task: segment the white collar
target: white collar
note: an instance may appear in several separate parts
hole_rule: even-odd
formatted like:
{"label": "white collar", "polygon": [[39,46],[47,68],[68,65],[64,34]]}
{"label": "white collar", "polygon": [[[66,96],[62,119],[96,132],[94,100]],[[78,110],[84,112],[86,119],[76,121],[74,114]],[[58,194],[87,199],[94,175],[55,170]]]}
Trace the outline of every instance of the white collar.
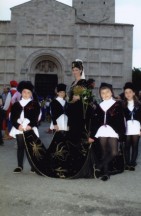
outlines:
{"label": "white collar", "polygon": [[65,100],[63,98],[59,97],[56,98],[56,99],[63,107],[65,104]]}
{"label": "white collar", "polygon": [[129,104],[132,105],[130,104],[134,105],[134,100],[130,100],[129,102],[128,100],[128,104]]}
{"label": "white collar", "polygon": [[132,101],[128,101],[128,105],[127,106],[130,111],[133,111],[134,107],[134,100],[130,100]]}
{"label": "white collar", "polygon": [[105,111],[107,111],[116,101],[112,98],[110,98],[110,99],[102,101],[100,104],[100,107]]}
{"label": "white collar", "polygon": [[26,106],[32,99],[31,98],[27,99],[22,98],[20,101],[19,101],[22,107]]}

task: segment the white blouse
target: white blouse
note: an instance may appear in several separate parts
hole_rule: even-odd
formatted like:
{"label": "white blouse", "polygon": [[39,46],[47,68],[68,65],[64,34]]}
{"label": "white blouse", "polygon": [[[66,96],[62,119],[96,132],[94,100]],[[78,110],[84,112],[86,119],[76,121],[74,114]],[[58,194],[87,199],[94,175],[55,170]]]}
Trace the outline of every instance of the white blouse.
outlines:
{"label": "white blouse", "polygon": [[[59,131],[60,130],[68,131],[68,119],[67,115],[63,114],[56,119],[57,125],[59,127]],[[64,107],[66,102],[63,98],[57,97],[56,100]],[[53,122],[51,121],[50,129],[53,130],[54,128]]]}
{"label": "white blouse", "polygon": [[[103,137],[108,137],[119,138],[118,134],[114,131],[112,127],[108,125],[102,125],[98,130],[95,136],[96,138]],[[104,116],[104,123],[106,123],[106,113],[109,108],[116,102],[113,98],[108,99],[110,100],[104,100],[104,101],[100,103],[100,106],[105,113]]]}
{"label": "white blouse", "polygon": [[[24,130],[25,130],[27,126],[30,122],[30,120],[26,118],[24,118],[24,111],[23,109],[20,115],[20,117],[17,121],[17,123],[18,123],[23,126]],[[19,134],[23,134],[23,131],[21,131],[17,129],[13,126],[9,134],[11,136],[15,138],[16,138],[16,135]],[[26,99],[22,98],[19,102],[22,107],[24,107],[33,99],[29,98],[31,99]],[[34,127],[32,128],[33,130],[37,136],[38,137],[39,137],[39,133],[37,127]]]}
{"label": "white blouse", "polygon": [[[136,120],[133,119],[133,114],[131,117],[131,120],[128,120],[126,123],[126,135],[139,135],[140,133],[140,122]],[[128,101],[128,106],[127,104],[128,109],[132,112],[134,108],[134,101],[132,100],[130,101]]]}

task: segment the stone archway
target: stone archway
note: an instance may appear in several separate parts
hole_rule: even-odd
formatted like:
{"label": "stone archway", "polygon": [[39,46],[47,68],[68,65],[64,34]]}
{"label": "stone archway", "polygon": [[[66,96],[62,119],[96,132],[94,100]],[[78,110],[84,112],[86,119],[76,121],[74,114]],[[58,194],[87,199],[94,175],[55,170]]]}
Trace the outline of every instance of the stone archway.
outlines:
{"label": "stone archway", "polygon": [[38,50],[30,55],[23,66],[21,73],[25,74],[25,78],[28,80],[32,81],[34,84],[35,80],[35,76],[37,73],[40,74],[57,74],[58,78],[58,82],[64,82],[65,71],[66,73],[68,68],[68,67],[66,59],[59,53],[57,51],[50,49],[45,49],[47,48]]}

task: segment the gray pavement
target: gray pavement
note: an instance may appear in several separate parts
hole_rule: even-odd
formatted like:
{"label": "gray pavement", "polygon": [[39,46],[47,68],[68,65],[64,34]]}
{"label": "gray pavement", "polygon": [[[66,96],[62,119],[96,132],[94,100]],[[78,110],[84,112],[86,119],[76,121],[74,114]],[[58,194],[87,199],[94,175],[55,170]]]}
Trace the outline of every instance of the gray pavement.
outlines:
{"label": "gray pavement", "polygon": [[[70,180],[56,179],[40,176],[30,173],[30,167],[26,159],[23,173],[19,174],[13,174],[13,170],[17,165],[16,156],[15,140],[5,141],[5,145],[0,147],[0,216],[45,216],[49,215],[54,216],[77,216],[81,215],[88,216],[141,216],[141,145],[139,149],[138,164],[135,172],[128,171],[111,177],[109,181],[105,182],[95,179],[82,179]],[[53,136],[44,132],[48,128],[48,124],[44,121],[39,128],[42,141],[48,146],[52,137]]]}

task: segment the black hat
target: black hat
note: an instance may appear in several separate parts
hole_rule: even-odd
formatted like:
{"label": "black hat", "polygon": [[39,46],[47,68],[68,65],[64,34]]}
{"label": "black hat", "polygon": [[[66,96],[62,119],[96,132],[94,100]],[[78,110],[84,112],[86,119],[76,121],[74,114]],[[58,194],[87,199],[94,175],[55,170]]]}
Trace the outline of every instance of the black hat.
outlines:
{"label": "black hat", "polygon": [[28,89],[29,90],[33,93],[34,87],[30,81],[21,81],[18,85],[17,89],[21,94],[24,89]]}
{"label": "black hat", "polygon": [[101,83],[100,88],[100,89],[103,88],[107,88],[111,90],[112,92],[112,85],[108,83]]}
{"label": "black hat", "polygon": [[87,85],[91,85],[91,84],[95,83],[95,80],[91,78],[87,80]]}
{"label": "black hat", "polygon": [[72,68],[76,68],[75,67],[81,70],[83,70],[83,65],[82,61],[73,61],[72,64]]}
{"label": "black hat", "polygon": [[125,85],[123,89],[125,90],[128,89],[132,89],[130,90],[135,91],[135,88],[132,82],[128,82],[126,83],[125,84]]}
{"label": "black hat", "polygon": [[66,91],[66,85],[62,83],[57,85],[57,90],[56,88],[57,92],[62,91]]}

